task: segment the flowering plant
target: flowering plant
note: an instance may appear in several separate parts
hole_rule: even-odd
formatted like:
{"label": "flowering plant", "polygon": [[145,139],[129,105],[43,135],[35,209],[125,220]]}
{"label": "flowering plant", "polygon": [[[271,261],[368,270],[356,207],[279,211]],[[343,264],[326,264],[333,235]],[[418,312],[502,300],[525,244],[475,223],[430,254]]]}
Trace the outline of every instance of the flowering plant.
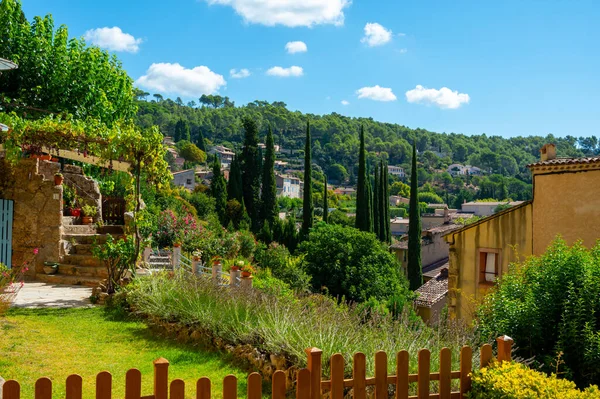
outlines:
{"label": "flowering plant", "polygon": [[255,272],[255,268],[249,263],[245,263],[241,268],[242,272],[246,272],[251,274]]}
{"label": "flowering plant", "polygon": [[18,292],[24,285],[24,275],[29,269],[29,265],[38,253],[38,249],[36,248],[32,251],[33,255],[27,260],[26,260],[19,266],[15,266],[9,269],[6,265],[0,263],[0,316],[3,315]]}

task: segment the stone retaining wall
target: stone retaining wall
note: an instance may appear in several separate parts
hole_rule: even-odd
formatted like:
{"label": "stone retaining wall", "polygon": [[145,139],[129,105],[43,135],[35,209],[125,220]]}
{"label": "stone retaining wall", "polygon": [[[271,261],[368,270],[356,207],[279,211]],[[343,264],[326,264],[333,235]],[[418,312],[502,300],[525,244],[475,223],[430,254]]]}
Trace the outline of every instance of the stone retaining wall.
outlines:
{"label": "stone retaining wall", "polygon": [[64,165],[62,173],[64,177],[64,183],[75,189],[77,196],[81,198],[82,203],[78,204],[80,208],[84,205],[90,205],[96,207],[98,217],[101,218],[102,212],[102,199],[98,183],[93,179],[84,175],[81,167],[72,165]]}

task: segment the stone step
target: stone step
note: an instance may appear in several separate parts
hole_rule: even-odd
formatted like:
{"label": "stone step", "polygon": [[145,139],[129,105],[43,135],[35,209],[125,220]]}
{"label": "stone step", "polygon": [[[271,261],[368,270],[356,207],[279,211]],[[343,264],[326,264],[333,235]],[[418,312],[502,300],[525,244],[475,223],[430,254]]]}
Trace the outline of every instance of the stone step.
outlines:
{"label": "stone step", "polygon": [[90,255],[71,254],[63,256],[63,263],[77,266],[100,267],[104,267],[103,262]]}
{"label": "stone step", "polygon": [[96,226],[94,225],[65,225],[67,226],[63,226],[63,234],[87,234],[92,235],[97,233]]}
{"label": "stone step", "polygon": [[45,282],[52,284],[73,285],[79,285],[91,287],[96,287],[105,280],[99,277],[89,277],[69,275],[57,274],[51,275],[41,274],[37,274],[36,277],[37,280]]}
{"label": "stone step", "polygon": [[148,261],[150,262],[155,261],[161,262],[162,261],[168,262],[171,258],[168,256],[156,256],[152,255],[148,257]]}
{"label": "stone step", "polygon": [[68,233],[62,235],[62,240],[68,241],[74,244],[94,244],[95,240],[99,244],[105,243],[108,235],[100,234],[80,234]]}
{"label": "stone step", "polygon": [[99,277],[104,279],[108,277],[108,272],[105,267],[90,267],[82,266],[67,264],[59,264],[58,270],[58,274],[63,275],[67,275],[85,277]]}
{"label": "stone step", "polygon": [[168,269],[172,268],[172,264],[170,263],[157,263],[153,262],[155,263],[147,263],[148,267],[151,268]]}
{"label": "stone step", "polygon": [[97,232],[100,234],[110,234],[114,236],[119,236],[124,234],[124,226],[118,225],[106,225],[97,228]]}
{"label": "stone step", "polygon": [[92,252],[93,244],[77,244],[71,248],[70,253],[70,254],[81,255],[87,255],[91,256]]}
{"label": "stone step", "polygon": [[76,219],[78,218],[71,216],[63,216],[62,219],[62,225],[65,226],[75,225],[76,223]]}

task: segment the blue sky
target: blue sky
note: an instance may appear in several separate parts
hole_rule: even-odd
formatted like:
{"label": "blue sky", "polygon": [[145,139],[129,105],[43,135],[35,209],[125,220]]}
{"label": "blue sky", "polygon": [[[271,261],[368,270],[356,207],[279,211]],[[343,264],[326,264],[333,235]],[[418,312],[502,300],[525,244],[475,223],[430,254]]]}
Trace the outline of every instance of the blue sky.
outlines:
{"label": "blue sky", "polygon": [[[254,100],[285,101],[289,109],[318,114],[335,112],[443,132],[510,136],[537,134],[588,136],[600,133],[600,2],[592,0],[563,1],[555,0],[499,1],[353,0],[170,0],[105,0],[101,2],[62,0],[22,0],[27,17],[51,13],[57,26],[66,23],[72,36],[85,36],[117,54],[131,77],[147,92],[197,101],[201,94],[219,93],[241,105]],[[289,54],[286,43],[302,41],[308,51]],[[230,69],[247,69],[250,75],[243,78],[232,78]]]}

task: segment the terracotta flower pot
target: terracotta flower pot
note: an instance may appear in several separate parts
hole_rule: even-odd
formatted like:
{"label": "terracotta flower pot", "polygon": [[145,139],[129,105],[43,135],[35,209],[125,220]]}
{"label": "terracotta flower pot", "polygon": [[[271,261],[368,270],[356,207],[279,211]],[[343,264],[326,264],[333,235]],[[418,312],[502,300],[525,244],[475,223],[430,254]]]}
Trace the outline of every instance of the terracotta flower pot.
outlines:
{"label": "terracotta flower pot", "polygon": [[175,243],[174,242],[173,247],[181,247],[181,244],[179,243]]}
{"label": "terracotta flower pot", "polygon": [[64,181],[64,177],[61,175],[55,175],[54,178],[54,182],[56,186],[62,185],[63,181]]}
{"label": "terracotta flower pot", "polygon": [[251,273],[247,271],[242,271],[241,276],[244,277],[250,277],[251,275]]}
{"label": "terracotta flower pot", "polygon": [[82,219],[82,223],[85,224],[89,224],[93,223],[93,217],[89,216],[83,216]]}
{"label": "terracotta flower pot", "polygon": [[239,269],[239,267],[237,266],[231,266],[231,270],[236,271],[240,270]]}

